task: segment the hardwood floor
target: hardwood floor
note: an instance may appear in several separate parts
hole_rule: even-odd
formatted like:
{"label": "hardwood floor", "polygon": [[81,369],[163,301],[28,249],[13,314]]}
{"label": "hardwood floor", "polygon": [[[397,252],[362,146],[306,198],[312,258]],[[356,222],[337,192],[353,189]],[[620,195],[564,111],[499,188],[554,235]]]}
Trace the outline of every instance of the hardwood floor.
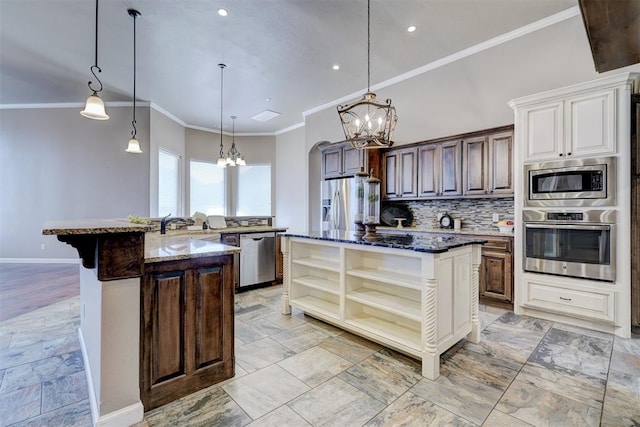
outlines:
{"label": "hardwood floor", "polygon": [[28,312],[80,294],[79,273],[79,264],[6,264],[0,263],[0,322],[4,321]]}

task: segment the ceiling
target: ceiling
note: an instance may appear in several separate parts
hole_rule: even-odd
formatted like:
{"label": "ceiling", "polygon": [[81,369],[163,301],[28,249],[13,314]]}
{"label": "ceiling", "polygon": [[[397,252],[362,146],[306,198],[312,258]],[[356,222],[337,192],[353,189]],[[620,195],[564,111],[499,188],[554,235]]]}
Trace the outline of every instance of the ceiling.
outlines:
{"label": "ceiling", "polygon": [[[102,97],[107,102],[130,102],[133,85],[133,22],[126,9],[135,7],[141,14],[137,21],[137,100],[151,102],[191,126],[218,129],[220,120],[220,63],[225,63],[224,79],[223,128],[230,131],[232,115],[236,115],[236,133],[273,134],[304,122],[302,113],[348,96],[358,99],[367,87],[367,0],[101,0],[99,16],[99,65],[102,69],[101,78],[105,88]],[[91,0],[0,0],[0,104],[82,103],[90,93],[86,82],[92,78],[89,69],[94,60],[95,3]],[[371,0],[371,86],[376,85],[441,58],[576,5],[577,0]],[[282,113],[277,117],[264,123],[250,118],[266,109]],[[220,6],[229,10],[228,16],[222,17],[215,12]],[[418,27],[412,34],[405,30],[410,24]],[[340,64],[340,71],[332,70],[332,64]],[[376,89],[381,98],[385,89]]]}

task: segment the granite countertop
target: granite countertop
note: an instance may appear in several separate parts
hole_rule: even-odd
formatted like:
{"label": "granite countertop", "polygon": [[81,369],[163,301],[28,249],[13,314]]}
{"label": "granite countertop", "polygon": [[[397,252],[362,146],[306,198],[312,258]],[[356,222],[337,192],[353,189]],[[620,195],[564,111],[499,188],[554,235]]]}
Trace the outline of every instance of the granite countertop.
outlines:
{"label": "granite countertop", "polygon": [[219,242],[220,233],[210,233],[209,235],[177,234],[170,234],[162,235],[158,233],[147,233],[145,237],[145,244],[144,253],[145,263],[152,263],[188,259],[211,256],[240,253],[240,247],[224,245]]}
{"label": "granite countertop", "polygon": [[284,227],[265,226],[249,226],[233,227],[229,227],[221,229],[215,229],[214,231],[222,234],[231,233],[242,233],[240,234],[249,233],[272,232],[284,232],[288,229]]}
{"label": "granite countertop", "polygon": [[361,237],[357,237],[353,231],[335,230],[330,231],[324,231],[304,233],[294,233],[288,232],[284,234],[286,236],[347,243],[411,250],[419,252],[434,253],[442,253],[455,248],[473,244],[485,244],[486,240],[479,238],[457,237],[435,237],[419,236],[407,233],[402,234],[380,233],[378,241],[372,242],[364,241]]}
{"label": "granite countertop", "polygon": [[513,237],[513,233],[501,233],[497,228],[477,229],[466,228],[458,229],[431,228],[427,227],[405,227],[400,229],[396,227],[390,227],[381,226],[377,227],[378,231],[386,234],[389,233],[429,233],[452,234],[469,235],[492,236],[496,236]]}
{"label": "granite countertop", "polygon": [[130,223],[128,219],[89,219],[85,220],[47,221],[43,226],[42,235],[77,235],[100,234],[122,233],[133,232],[145,232],[151,229],[151,225],[137,224]]}

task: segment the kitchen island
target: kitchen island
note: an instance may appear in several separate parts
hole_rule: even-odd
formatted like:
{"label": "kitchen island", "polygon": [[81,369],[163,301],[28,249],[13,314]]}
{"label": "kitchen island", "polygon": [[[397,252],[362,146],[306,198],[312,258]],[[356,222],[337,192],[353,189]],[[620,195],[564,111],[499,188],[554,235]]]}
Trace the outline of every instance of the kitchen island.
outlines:
{"label": "kitchen island", "polygon": [[292,306],[314,317],[422,360],[422,375],[432,380],[439,376],[439,356],[461,339],[466,338],[476,344],[479,340],[480,329],[478,315],[478,276],[482,239],[466,238],[424,238],[407,235],[380,235],[377,242],[366,242],[353,233],[341,231],[328,231],[315,233],[286,233],[283,238],[284,274],[282,301],[282,314],[290,314]]}
{"label": "kitchen island", "polygon": [[126,219],[47,222],[43,228],[43,235],[58,235],[58,240],[70,244],[78,250],[82,263],[80,268],[81,320],[79,336],[87,377],[93,424],[104,426],[132,425],[143,420],[144,411],[232,376],[234,367],[233,344],[233,259],[240,249],[208,240],[203,236],[147,234],[150,226],[130,224]]}

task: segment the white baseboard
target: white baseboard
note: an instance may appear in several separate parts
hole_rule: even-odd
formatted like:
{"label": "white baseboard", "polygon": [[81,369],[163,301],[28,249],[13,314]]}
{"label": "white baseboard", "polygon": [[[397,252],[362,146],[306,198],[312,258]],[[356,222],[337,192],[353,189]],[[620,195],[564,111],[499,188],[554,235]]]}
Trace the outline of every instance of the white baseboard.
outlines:
{"label": "white baseboard", "polygon": [[0,258],[0,263],[14,263],[18,264],[22,263],[31,264],[80,264],[80,259],[49,258]]}
{"label": "white baseboard", "polygon": [[88,390],[91,412],[93,426],[98,427],[116,427],[129,426],[141,422],[144,418],[144,408],[140,400],[131,405],[101,416],[99,413],[97,399],[91,373],[91,369],[81,328],[79,328],[78,333],[84,364],[86,377],[88,386]]}

